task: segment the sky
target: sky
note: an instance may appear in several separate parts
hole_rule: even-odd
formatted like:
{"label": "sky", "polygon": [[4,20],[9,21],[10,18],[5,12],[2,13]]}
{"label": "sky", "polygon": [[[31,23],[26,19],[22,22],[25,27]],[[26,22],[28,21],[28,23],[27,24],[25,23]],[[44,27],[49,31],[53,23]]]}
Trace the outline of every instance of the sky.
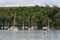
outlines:
{"label": "sky", "polygon": [[48,5],[51,6],[55,5],[60,7],[60,0],[0,0],[0,7],[3,6],[3,7],[6,6],[33,6],[37,5],[42,6]]}

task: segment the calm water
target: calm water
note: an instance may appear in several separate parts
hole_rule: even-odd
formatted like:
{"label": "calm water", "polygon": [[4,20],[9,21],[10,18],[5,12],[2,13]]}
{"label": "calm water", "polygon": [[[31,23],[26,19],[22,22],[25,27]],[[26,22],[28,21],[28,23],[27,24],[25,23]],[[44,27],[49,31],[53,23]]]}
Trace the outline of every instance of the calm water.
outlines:
{"label": "calm water", "polygon": [[46,34],[43,33],[43,30],[24,30],[26,31],[22,30],[18,31],[19,32],[15,32],[8,30],[0,30],[0,40],[60,40],[60,30],[54,30],[46,31]]}

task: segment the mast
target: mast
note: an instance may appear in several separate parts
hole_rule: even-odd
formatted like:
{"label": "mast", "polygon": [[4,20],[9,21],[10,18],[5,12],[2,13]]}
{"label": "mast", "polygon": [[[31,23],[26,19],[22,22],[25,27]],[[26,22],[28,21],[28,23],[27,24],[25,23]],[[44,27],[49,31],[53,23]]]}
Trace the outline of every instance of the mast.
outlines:
{"label": "mast", "polygon": [[23,23],[22,28],[24,31],[24,17],[23,19],[23,22],[22,25]]}
{"label": "mast", "polygon": [[50,28],[49,24],[49,20],[48,23],[48,30]]}
{"label": "mast", "polygon": [[16,13],[14,13],[14,21],[13,25],[16,25]]}

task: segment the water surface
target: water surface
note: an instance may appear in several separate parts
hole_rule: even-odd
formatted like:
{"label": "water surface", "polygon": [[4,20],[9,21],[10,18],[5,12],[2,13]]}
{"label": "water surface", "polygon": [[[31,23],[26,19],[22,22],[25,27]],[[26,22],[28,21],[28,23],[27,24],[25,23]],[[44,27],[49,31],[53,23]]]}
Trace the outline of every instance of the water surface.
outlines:
{"label": "water surface", "polygon": [[23,31],[25,30],[19,30],[21,31],[14,32],[10,30],[0,30],[0,40],[60,40],[60,30],[54,30],[46,31],[45,35],[43,32],[43,30],[27,30]]}

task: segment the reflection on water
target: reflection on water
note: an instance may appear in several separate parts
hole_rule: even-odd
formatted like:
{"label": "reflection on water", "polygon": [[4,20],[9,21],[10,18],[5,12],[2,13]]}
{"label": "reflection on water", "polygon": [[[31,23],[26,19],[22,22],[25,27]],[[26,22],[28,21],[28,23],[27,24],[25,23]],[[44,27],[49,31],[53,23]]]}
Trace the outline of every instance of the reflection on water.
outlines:
{"label": "reflection on water", "polygon": [[60,40],[60,30],[56,30],[52,31],[54,30],[46,31],[46,33],[44,35],[43,30],[24,30],[26,31],[22,30],[15,32],[8,30],[0,30],[0,40]]}

